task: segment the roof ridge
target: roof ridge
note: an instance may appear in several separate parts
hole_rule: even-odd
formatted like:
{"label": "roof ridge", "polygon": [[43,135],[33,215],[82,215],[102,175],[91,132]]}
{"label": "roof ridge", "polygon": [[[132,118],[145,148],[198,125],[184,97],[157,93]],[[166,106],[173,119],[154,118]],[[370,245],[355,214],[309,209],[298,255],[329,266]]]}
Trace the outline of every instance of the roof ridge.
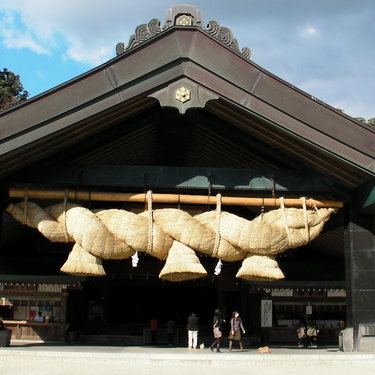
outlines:
{"label": "roof ridge", "polygon": [[209,21],[206,27],[203,26],[203,19],[201,11],[194,6],[186,5],[178,5],[170,8],[167,13],[167,19],[164,25],[162,27],[160,20],[156,18],[154,18],[146,24],[142,24],[136,27],[135,32],[130,38],[126,48],[124,42],[121,42],[116,45],[116,54],[118,56],[152,39],[165,31],[174,27],[198,28],[218,41],[222,44],[240,54],[245,58],[250,59],[251,53],[250,49],[247,47],[240,49],[237,41],[234,37],[232,31],[228,28],[219,26],[219,23],[213,20]]}

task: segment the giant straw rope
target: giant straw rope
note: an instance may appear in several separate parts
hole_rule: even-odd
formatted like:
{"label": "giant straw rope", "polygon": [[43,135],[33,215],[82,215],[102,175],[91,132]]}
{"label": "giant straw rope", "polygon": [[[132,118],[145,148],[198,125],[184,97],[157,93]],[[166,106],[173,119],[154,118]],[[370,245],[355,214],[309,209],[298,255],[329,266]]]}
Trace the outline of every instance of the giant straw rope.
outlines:
{"label": "giant straw rope", "polygon": [[37,229],[48,239],[55,242],[75,242],[67,261],[61,268],[63,272],[80,275],[105,275],[101,259],[126,259],[138,252],[143,252],[167,262],[159,276],[171,281],[179,281],[201,277],[207,275],[195,252],[199,252],[224,261],[233,261],[244,260],[241,268],[236,276],[243,279],[270,280],[280,279],[284,277],[274,257],[288,249],[303,246],[317,237],[323,229],[324,224],[335,210],[333,208],[307,209],[303,197],[303,208],[285,208],[283,203],[280,208],[264,213],[250,221],[221,210],[220,200],[222,196],[217,195],[217,209],[193,216],[181,209],[152,209],[152,194],[148,193],[148,209],[139,215],[125,210],[113,209],[92,211],[86,208],[66,201],[43,209],[33,202],[25,201],[9,205],[6,211],[17,220],[29,226]]}

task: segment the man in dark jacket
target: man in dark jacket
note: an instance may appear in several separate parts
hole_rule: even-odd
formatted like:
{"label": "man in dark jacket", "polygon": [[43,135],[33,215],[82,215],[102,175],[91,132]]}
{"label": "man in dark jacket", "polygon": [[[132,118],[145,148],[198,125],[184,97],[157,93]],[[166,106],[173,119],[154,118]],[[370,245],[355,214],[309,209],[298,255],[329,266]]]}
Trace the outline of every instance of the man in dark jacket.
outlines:
{"label": "man in dark jacket", "polygon": [[192,313],[188,318],[187,326],[188,336],[188,348],[191,349],[195,349],[197,348],[198,336],[198,325],[199,319],[193,311]]}

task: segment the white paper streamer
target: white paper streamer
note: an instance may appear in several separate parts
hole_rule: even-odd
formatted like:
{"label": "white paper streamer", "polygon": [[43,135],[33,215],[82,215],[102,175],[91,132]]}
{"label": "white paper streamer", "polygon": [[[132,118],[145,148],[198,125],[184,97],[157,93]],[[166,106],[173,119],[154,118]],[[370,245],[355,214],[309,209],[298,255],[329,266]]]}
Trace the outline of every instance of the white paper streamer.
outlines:
{"label": "white paper streamer", "polygon": [[134,268],[137,267],[139,261],[138,252],[135,253],[135,254],[131,256],[132,260],[132,265]]}
{"label": "white paper streamer", "polygon": [[221,272],[222,266],[223,264],[220,259],[219,260],[216,265],[214,273],[215,275],[219,275]]}

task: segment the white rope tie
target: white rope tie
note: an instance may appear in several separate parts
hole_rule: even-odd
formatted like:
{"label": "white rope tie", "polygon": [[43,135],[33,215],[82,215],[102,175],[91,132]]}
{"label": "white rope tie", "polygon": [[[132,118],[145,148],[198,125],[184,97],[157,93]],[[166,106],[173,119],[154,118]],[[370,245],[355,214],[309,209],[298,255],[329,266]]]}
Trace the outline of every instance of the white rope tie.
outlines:
{"label": "white rope tie", "polygon": [[306,203],[306,199],[305,197],[301,197],[303,209],[304,219],[305,228],[306,238],[307,241],[310,241],[310,232],[308,222],[308,217]]}
{"label": "white rope tie", "polygon": [[315,203],[315,202],[311,197],[310,199],[310,204],[313,208],[314,206],[314,208],[318,215],[321,220],[322,222],[323,220],[323,219],[319,210]]}
{"label": "white rope tie", "polygon": [[27,216],[28,200],[28,189],[27,186],[24,190],[24,199],[23,216],[23,224],[27,225]]}
{"label": "white rope tie", "polygon": [[216,197],[216,225],[215,242],[214,249],[212,255],[215,258],[218,253],[220,244],[221,235],[220,234],[220,229],[221,209],[221,198],[222,198],[221,194],[217,194]]}
{"label": "white rope tie", "polygon": [[281,197],[280,200],[280,204],[283,220],[283,222],[286,232],[289,245],[291,244],[290,235],[290,233],[288,225],[286,216],[285,209],[284,197]]}
{"label": "white rope tie", "polygon": [[146,253],[151,253],[153,249],[153,230],[154,232],[153,217],[152,198],[152,191],[150,190],[148,191],[147,192],[147,199],[148,219],[148,230],[149,228],[148,235],[148,244]]}
{"label": "white rope tie", "polygon": [[262,198],[261,214],[260,215],[261,219],[260,220],[262,224],[263,222],[264,211],[265,209],[264,202],[264,198]]}
{"label": "white rope tie", "polygon": [[64,236],[65,242],[68,243],[69,241],[69,236],[67,226],[67,208],[68,194],[68,190],[65,190],[64,192],[63,211],[63,218]]}

